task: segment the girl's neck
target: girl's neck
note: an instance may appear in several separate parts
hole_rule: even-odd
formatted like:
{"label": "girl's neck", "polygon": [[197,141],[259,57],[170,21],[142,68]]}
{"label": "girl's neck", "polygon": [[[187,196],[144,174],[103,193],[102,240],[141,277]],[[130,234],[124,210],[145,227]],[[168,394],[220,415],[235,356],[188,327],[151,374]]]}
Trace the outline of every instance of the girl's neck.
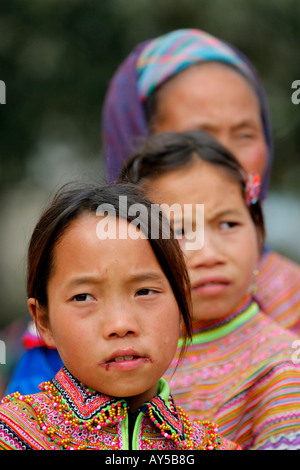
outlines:
{"label": "girl's neck", "polygon": [[238,315],[247,309],[247,308],[251,303],[253,300],[252,296],[250,294],[246,294],[234,309],[226,314],[226,315],[219,318],[212,319],[206,320],[196,320],[193,324],[193,329],[194,331],[204,329],[202,328],[212,327],[215,325],[217,326],[218,324],[230,319]]}
{"label": "girl's neck", "polygon": [[151,387],[151,388],[140,394],[134,395],[135,396],[130,396],[122,397],[127,403],[129,409],[131,413],[134,413],[145,403],[152,400],[157,394],[158,392],[158,382]]}

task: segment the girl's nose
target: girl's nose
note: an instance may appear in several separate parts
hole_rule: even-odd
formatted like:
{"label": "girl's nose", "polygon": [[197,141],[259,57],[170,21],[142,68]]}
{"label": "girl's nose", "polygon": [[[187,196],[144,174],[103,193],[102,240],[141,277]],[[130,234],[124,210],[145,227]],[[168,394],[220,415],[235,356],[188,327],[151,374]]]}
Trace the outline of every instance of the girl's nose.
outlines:
{"label": "girl's nose", "polygon": [[129,336],[139,336],[139,326],[134,314],[132,310],[128,304],[128,306],[117,304],[107,313],[105,323],[103,330],[103,334],[106,339],[113,338]]}
{"label": "girl's nose", "polygon": [[192,250],[186,253],[187,257],[188,266],[193,269],[200,267],[206,267],[208,268],[213,267],[219,264],[223,264],[225,261],[224,251],[214,236],[209,234],[205,233],[205,236],[203,246],[198,250]]}

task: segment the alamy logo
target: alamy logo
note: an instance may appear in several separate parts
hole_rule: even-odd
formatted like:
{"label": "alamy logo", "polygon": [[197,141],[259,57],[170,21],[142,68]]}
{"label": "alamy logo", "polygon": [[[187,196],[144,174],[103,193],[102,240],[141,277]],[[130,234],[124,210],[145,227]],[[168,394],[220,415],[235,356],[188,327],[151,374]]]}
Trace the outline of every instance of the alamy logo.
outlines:
{"label": "alamy logo", "polygon": [[0,364],[6,364],[6,347],[4,341],[0,341]]}
{"label": "alamy logo", "polygon": [[296,90],[292,93],[291,99],[293,104],[298,105],[300,102],[300,80],[296,80],[294,81],[293,82],[291,88]]}
{"label": "alamy logo", "polygon": [[4,82],[5,81],[0,80],[0,104],[6,104],[6,86]]}
{"label": "alamy logo", "polygon": [[293,364],[300,364],[300,340],[294,340],[291,347],[294,349],[296,349],[294,353],[292,355],[292,360]]}
{"label": "alamy logo", "polygon": [[[169,221],[173,221],[175,237],[182,240],[184,232],[184,245],[186,250],[198,250],[202,248],[204,243],[204,204],[184,204],[183,207],[179,204],[174,204],[170,206],[166,204],[151,204],[150,222],[148,219],[148,211],[147,207],[139,203],[127,206],[127,196],[119,196],[119,214],[125,219],[129,216],[134,219],[129,225],[128,231],[119,231],[119,238],[128,238],[136,239],[144,235],[150,235],[152,239],[156,239],[160,237],[160,229],[162,229],[162,238],[170,238],[170,226]],[[99,239],[113,239],[117,238],[117,217],[115,207],[108,203],[99,205],[95,214],[104,218],[97,224],[96,232]],[[164,214],[165,218],[162,219],[162,228],[157,223],[160,213]],[[138,226],[144,226],[144,230],[140,231]],[[146,220],[148,224],[146,228],[144,224]]]}

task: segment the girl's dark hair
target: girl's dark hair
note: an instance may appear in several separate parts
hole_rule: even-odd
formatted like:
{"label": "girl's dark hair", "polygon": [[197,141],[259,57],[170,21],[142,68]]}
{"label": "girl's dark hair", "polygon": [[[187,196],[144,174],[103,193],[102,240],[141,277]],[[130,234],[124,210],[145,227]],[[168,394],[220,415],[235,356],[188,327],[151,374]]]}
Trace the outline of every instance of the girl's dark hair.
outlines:
{"label": "girl's dark hair", "polygon": [[[102,204],[109,215],[110,209],[113,215],[133,223],[137,217],[139,228],[146,236],[159,263],[171,286],[185,325],[185,339],[191,338],[192,332],[190,283],[184,259],[177,241],[167,220],[159,209],[153,212],[153,207],[159,208],[156,204],[151,203],[139,190],[136,186],[129,184],[116,184],[112,185],[91,183],[85,184],[74,183],[65,185],[57,192],[49,206],[43,212],[33,232],[30,242],[28,252],[27,291],[28,298],[34,297],[42,307],[48,307],[47,286],[53,267],[54,248],[59,240],[73,221],[85,213],[92,213],[96,215],[97,208]],[[135,204],[141,204],[145,209],[138,215],[129,215],[128,209]],[[162,233],[168,226],[168,233],[165,238]],[[120,196],[123,196],[122,205],[120,203]],[[150,235],[155,232],[155,237]]]}
{"label": "girl's dark hair", "polygon": [[[240,187],[244,200],[246,196],[246,184],[247,174],[233,155],[212,136],[202,131],[187,131],[179,133],[168,132],[148,137],[139,148],[126,163],[121,171],[119,178],[119,182],[129,182],[133,184],[142,186],[145,181],[153,179],[171,171],[191,164],[198,158],[210,164],[218,167],[224,170]],[[265,231],[263,214],[260,201],[259,200],[254,204],[247,206],[251,217],[258,230],[260,240],[260,247],[262,250],[265,237]]]}

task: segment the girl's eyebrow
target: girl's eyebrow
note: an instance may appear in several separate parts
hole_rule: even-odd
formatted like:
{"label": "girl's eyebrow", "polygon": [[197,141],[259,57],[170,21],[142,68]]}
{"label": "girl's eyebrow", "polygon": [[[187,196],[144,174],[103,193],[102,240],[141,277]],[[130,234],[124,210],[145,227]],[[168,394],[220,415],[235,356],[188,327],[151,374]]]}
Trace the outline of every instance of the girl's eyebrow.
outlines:
{"label": "girl's eyebrow", "polygon": [[[134,274],[128,278],[128,282],[144,281],[145,280],[162,281],[164,277],[162,274],[151,271],[147,272],[145,272],[138,274]],[[100,284],[106,281],[102,278],[97,276],[87,276],[85,277],[80,277],[72,279],[68,282],[68,286],[77,286],[83,284]]]}
{"label": "girl's eyebrow", "polygon": [[85,277],[80,277],[72,279],[68,282],[68,285],[71,286],[75,286],[83,284],[95,284],[103,281],[96,276],[87,276]]}
{"label": "girl's eyebrow", "polygon": [[[215,219],[220,217],[229,216],[239,216],[241,215],[241,211],[237,209],[224,209],[224,210],[213,212],[209,214],[209,219]],[[178,218],[174,218],[173,223],[174,225],[183,223],[182,222],[182,217],[176,217]]]}
{"label": "girl's eyebrow", "polygon": [[137,274],[130,276],[129,281],[130,282],[140,281],[147,280],[145,281],[150,280],[159,281],[163,280],[164,276],[162,274],[154,272],[150,271],[152,272],[148,272]]}
{"label": "girl's eyebrow", "polygon": [[218,211],[212,213],[209,218],[211,219],[215,219],[223,217],[234,216],[241,216],[241,211],[237,209],[225,209],[218,212]]}

